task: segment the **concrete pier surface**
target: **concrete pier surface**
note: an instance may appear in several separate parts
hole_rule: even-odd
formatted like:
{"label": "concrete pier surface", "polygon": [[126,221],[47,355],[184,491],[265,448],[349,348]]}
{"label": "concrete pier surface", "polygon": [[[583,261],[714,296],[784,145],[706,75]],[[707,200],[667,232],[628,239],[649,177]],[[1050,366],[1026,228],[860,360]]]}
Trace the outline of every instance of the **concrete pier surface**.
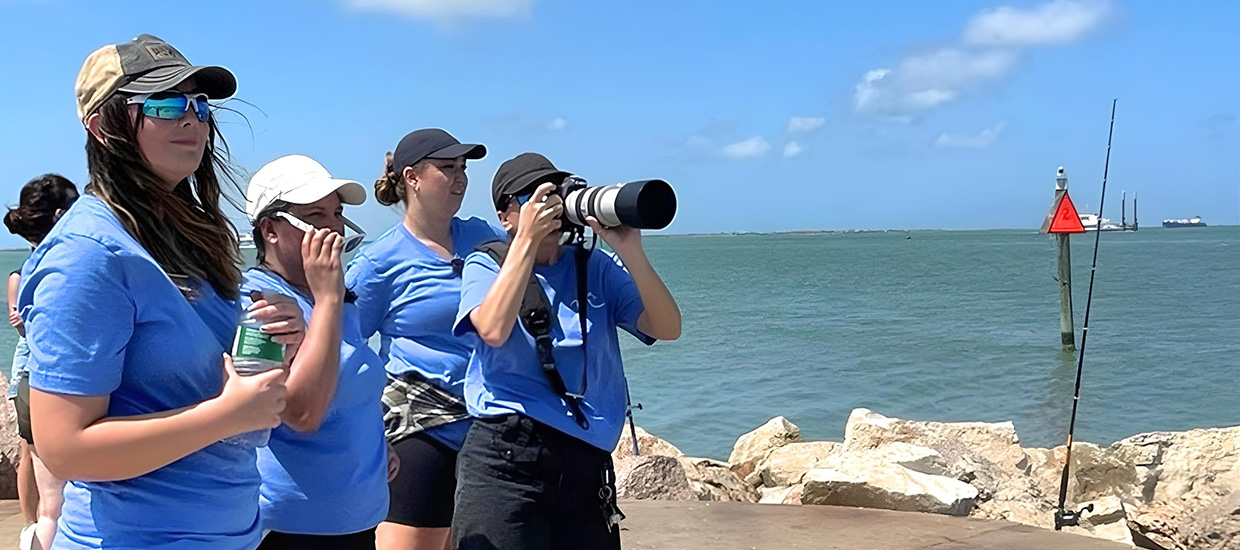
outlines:
{"label": "concrete pier surface", "polygon": [[906,512],[825,506],[792,506],[713,502],[623,501],[620,506],[629,518],[623,523],[622,537],[625,550],[782,550],[786,549],[909,550],[1027,550],[1042,549],[1065,550],[1119,550],[1131,548],[1125,545],[1084,536],[1057,532],[1014,523]]}
{"label": "concrete pier surface", "polygon": [[[623,524],[623,545],[626,550],[781,550],[789,549],[908,550],[1026,550],[1042,549],[1065,550],[1123,550],[1128,546],[1077,535],[1060,533],[1013,523],[926,514],[825,506],[790,506],[713,502],[622,501],[621,506],[628,518]],[[0,549],[16,548],[18,536],[23,524],[17,501],[4,499],[0,504]]]}

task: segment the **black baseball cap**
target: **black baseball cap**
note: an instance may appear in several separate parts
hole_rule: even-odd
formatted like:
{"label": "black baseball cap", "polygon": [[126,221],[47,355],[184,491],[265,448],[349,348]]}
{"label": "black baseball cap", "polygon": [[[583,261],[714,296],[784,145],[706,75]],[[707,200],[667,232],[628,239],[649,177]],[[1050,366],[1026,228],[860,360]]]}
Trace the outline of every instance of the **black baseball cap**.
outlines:
{"label": "black baseball cap", "polygon": [[400,140],[393,154],[393,166],[398,174],[406,167],[410,166],[424,159],[454,159],[458,157],[464,157],[470,160],[475,160],[483,158],[487,152],[485,146],[477,144],[463,144],[444,130],[434,128],[417,130],[408,134]]}
{"label": "black baseball cap", "polygon": [[493,201],[497,210],[501,210],[505,205],[501,203],[503,197],[516,194],[534,185],[549,182],[558,184],[571,173],[559,170],[544,156],[536,153],[524,153],[503,163],[496,172],[492,189]]}
{"label": "black baseball cap", "polygon": [[75,89],[78,102],[78,114],[83,120],[116,92],[138,94],[159,92],[172,89],[190,77],[196,78],[196,89],[212,99],[223,99],[233,95],[237,88],[236,78],[228,69],[217,66],[194,66],[173,46],[153,35],[143,34],[128,42],[106,46],[97,50],[88,57],[79,74]]}

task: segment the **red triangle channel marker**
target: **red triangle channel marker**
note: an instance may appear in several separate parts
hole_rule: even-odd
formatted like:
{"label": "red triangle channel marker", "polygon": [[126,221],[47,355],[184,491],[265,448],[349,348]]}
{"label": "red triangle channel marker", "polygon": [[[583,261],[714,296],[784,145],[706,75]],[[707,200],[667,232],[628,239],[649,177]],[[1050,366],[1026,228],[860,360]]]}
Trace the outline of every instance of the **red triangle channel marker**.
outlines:
{"label": "red triangle channel marker", "polygon": [[1051,222],[1048,233],[1055,234],[1086,233],[1086,231],[1081,222],[1077,211],[1065,190],[1065,192],[1055,209],[1054,217]]}

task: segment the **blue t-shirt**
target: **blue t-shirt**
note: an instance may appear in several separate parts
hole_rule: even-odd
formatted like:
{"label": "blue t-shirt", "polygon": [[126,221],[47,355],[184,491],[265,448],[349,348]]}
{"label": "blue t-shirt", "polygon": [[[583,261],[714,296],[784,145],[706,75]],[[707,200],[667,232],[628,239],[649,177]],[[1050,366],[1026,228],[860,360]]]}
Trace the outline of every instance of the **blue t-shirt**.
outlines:
{"label": "blue t-shirt", "polygon": [[29,368],[29,358],[30,352],[25,337],[19,335],[14,351],[12,360],[10,373],[8,377],[8,389],[6,394],[6,398],[12,400],[19,396],[19,382],[22,376],[28,376]]}
{"label": "blue t-shirt", "polygon": [[460,306],[455,328],[455,334],[469,337],[477,346],[469,364],[465,385],[465,397],[470,414],[476,416],[494,416],[519,413],[609,452],[617,445],[622,429],[626,411],[626,383],[616,329],[621,327],[648,345],[656,341],[636,329],[636,322],[645,309],[632,277],[612,253],[597,250],[591,254],[588,265],[588,369],[582,350],[581,329],[577,314],[576,269],[573,249],[567,248],[553,265],[534,267],[534,273],[548,299],[553,315],[552,337],[556,367],[570,392],[580,393],[584,381],[586,385],[582,409],[589,421],[589,430],[583,430],[574,419],[566,402],[552,387],[539,362],[533,338],[517,320],[507,343],[498,348],[489,346],[478,337],[468,315],[480,305],[498,275],[499,266],[487,253],[477,252],[468,257],[464,267]]}
{"label": "blue t-shirt", "polygon": [[[323,535],[350,534],[376,527],[386,516],[388,511],[387,460],[380,396],[386,381],[382,362],[359,332],[357,310],[353,304],[345,303],[342,316],[342,338],[336,391],[320,429],[311,433],[301,433],[283,425],[272,431],[268,446],[258,448],[258,465],[262,480],[260,502],[264,529],[287,533]],[[245,271],[242,287],[242,305],[249,307],[249,291],[273,292],[295,297],[309,325],[314,303],[276,274],[256,268]]]}
{"label": "blue t-shirt", "polygon": [[[19,382],[22,376],[28,376],[29,349],[26,343],[25,337],[19,334],[15,348],[8,378],[8,387],[6,397],[11,400],[17,398],[19,391]],[[14,272],[20,276],[20,270]]]}
{"label": "blue t-shirt", "polygon": [[[400,222],[358,253],[350,263],[346,275],[346,285],[357,294],[362,336],[369,338],[377,331],[381,337],[380,355],[385,362],[387,372],[394,376],[415,372],[450,393],[462,397],[466,367],[472,347],[470,343],[451,334],[459,303],[461,285],[460,268],[428,247],[415,237]],[[453,218],[451,226],[455,258],[466,258],[480,244],[496,240],[507,240],[507,233],[474,216],[468,219]],[[427,430],[427,434],[455,450],[459,450],[469,427],[469,421],[465,420]]]}
{"label": "blue t-shirt", "polygon": [[[83,195],[67,212],[25,265],[19,299],[32,359],[30,387],[44,392],[77,396],[108,396],[108,417],[142,415],[190,406],[220,395],[224,381],[222,359],[236,329],[240,312],[236,302],[219,297],[208,283],[190,283],[197,291],[190,303],[105,204],[93,195]],[[258,474],[254,450],[219,442],[133,480],[108,482],[71,481],[67,484],[54,548],[253,549],[259,542]]]}

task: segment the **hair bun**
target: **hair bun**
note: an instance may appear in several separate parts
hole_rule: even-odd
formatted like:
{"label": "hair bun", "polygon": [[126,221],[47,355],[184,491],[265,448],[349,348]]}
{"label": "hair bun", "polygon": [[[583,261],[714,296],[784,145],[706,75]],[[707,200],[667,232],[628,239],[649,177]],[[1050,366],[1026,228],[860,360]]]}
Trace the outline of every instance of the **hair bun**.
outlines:
{"label": "hair bun", "polygon": [[400,175],[395,172],[393,155],[390,151],[385,154],[385,159],[384,174],[375,181],[374,187],[376,200],[384,205],[393,205],[404,199],[404,187]]}

